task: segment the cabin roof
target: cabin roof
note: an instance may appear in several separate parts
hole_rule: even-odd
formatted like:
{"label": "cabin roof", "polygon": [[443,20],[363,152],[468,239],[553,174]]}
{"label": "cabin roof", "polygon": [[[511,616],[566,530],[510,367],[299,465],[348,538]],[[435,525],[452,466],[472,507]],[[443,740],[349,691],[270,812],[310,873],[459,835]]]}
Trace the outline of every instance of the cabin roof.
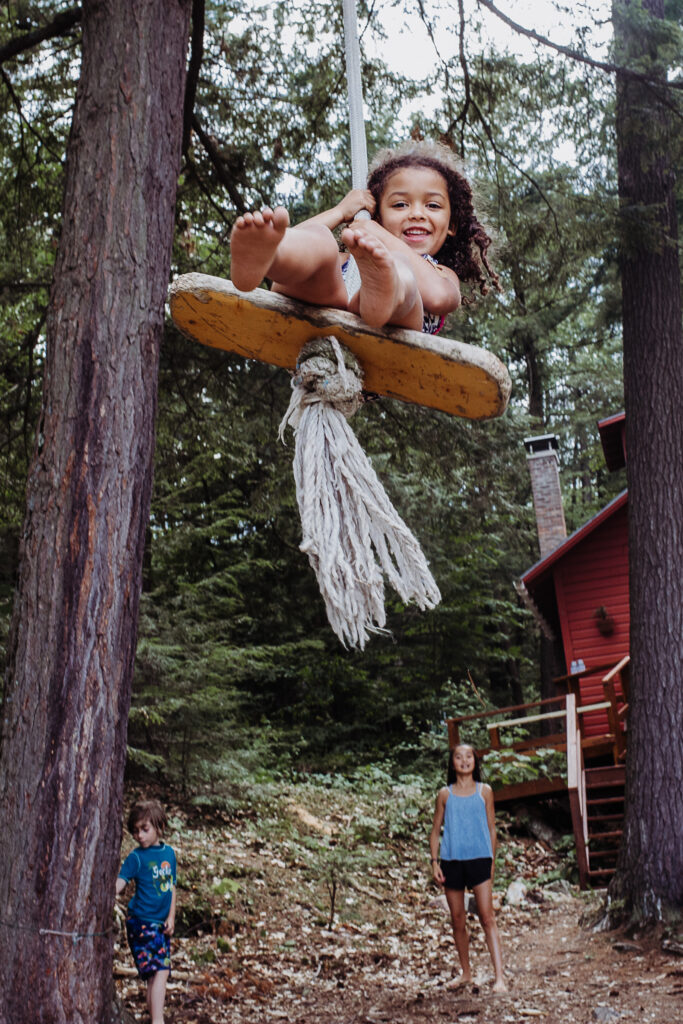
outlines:
{"label": "cabin roof", "polygon": [[611,472],[623,468],[626,464],[625,446],[624,437],[625,413],[623,411],[597,422],[598,428],[607,467]]}
{"label": "cabin roof", "polygon": [[629,492],[625,489],[601,510],[573,533],[548,555],[534,564],[520,578],[525,587],[538,586],[546,575],[559,560],[563,558],[597,528],[626,504]]}

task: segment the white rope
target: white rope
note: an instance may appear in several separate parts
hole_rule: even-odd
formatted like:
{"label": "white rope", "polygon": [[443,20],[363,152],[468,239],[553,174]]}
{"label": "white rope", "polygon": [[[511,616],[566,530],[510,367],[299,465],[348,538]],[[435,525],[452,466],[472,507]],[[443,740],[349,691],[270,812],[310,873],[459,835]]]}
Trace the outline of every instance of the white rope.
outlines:
{"label": "white rope", "polygon": [[360,47],[358,35],[356,4],[355,0],[343,0],[344,31],[349,111],[352,172],[352,188],[361,189],[366,187],[368,168],[365,127],[363,113],[363,97],[360,64]]}
{"label": "white rope", "polygon": [[336,337],[316,339],[304,346],[292,384],[293,394],[279,431],[281,440],[288,423],[295,432],[294,474],[302,527],[301,550],[306,553],[316,574],[330,624],[343,645],[364,648],[370,633],[385,632],[384,583],[385,576],[406,604],[413,601],[422,609],[435,607],[441,597],[418,542],[394,508],[346,420],[362,403],[362,372],[351,352],[343,351]]}
{"label": "white rope", "polygon": [[[358,35],[356,4],[355,0],[343,0],[344,30],[349,118],[352,176],[352,188],[357,189],[366,189],[368,166],[366,136],[363,109],[363,97],[360,58],[360,45]],[[366,210],[360,210],[354,219],[370,219],[370,213]]]}

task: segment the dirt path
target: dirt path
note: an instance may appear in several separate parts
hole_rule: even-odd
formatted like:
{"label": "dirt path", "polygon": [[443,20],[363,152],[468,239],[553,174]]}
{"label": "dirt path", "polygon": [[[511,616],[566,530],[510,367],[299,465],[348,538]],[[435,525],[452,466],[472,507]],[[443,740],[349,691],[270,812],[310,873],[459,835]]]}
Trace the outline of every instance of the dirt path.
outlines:
{"label": "dirt path", "polygon": [[[510,994],[496,997],[491,994],[491,966],[478,919],[470,914],[471,956],[476,985],[458,994],[447,987],[455,974],[456,958],[444,897],[430,879],[425,851],[426,824],[407,816],[403,839],[379,833],[362,843],[363,862],[353,862],[354,848],[342,846],[345,825],[352,821],[356,830],[374,825],[367,815],[379,801],[360,806],[357,792],[352,791],[345,809],[337,792],[321,797],[317,791],[307,796],[314,814],[289,800],[279,808],[271,801],[272,815],[230,820],[215,826],[183,824],[178,810],[175,844],[182,867],[177,935],[173,938],[173,977],[167,999],[166,1024],[263,1024],[285,1020],[289,1024],[410,1024],[469,1021],[479,1024],[587,1024],[637,1021],[641,1024],[676,1024],[683,1019],[683,958],[655,943],[627,941],[613,932],[595,932],[580,922],[597,913],[600,895],[582,893],[562,877],[565,865],[549,844],[518,833],[499,815],[499,835],[503,835],[498,876],[506,887],[511,879],[522,879],[527,890],[520,906],[507,905],[501,892],[494,895]],[[147,1023],[143,990],[134,975],[124,936],[120,931],[115,970],[118,991],[132,1018]],[[331,877],[339,879],[331,906]],[[335,926],[325,926],[333,909]],[[338,843],[325,844],[332,833]]]}
{"label": "dirt path", "polygon": [[[586,898],[558,893],[522,907],[503,907],[499,915],[510,987],[509,996],[491,996],[489,960],[478,923],[472,918],[472,958],[477,986],[460,994],[446,989],[454,962],[452,942],[443,908],[433,900],[397,909],[395,928],[381,932],[345,925],[334,931],[310,928],[301,921],[280,922],[281,930],[270,930],[263,939],[245,943],[239,956],[231,952],[199,975],[194,970],[192,980],[176,980],[169,991],[167,1020],[187,1024],[222,1024],[227,1021],[254,1024],[280,1020],[295,1024],[359,1024],[474,1021],[481,1024],[543,1021],[547,1024],[630,1021],[673,1024],[683,1018],[683,959],[661,953],[661,948],[620,940],[612,933],[593,933],[577,923],[586,906]],[[142,1003],[133,997],[127,1004],[143,1020]]]}

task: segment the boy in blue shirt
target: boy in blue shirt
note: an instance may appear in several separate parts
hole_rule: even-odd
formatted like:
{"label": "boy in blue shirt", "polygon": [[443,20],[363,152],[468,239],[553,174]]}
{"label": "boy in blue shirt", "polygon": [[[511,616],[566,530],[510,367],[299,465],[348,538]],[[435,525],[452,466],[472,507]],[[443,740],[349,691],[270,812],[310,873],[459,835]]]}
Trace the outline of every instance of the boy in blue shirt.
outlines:
{"label": "boy in blue shirt", "polygon": [[125,859],[116,882],[116,896],[121,893],[129,881],[135,881],[135,892],[128,906],[126,928],[129,945],[140,977],[147,982],[147,1006],[153,1024],[163,1024],[163,1010],[167,983],[170,972],[170,938],[174,930],[176,903],[176,858],[173,849],[162,841],[167,824],[167,818],[163,808],[156,799],[137,802],[131,810],[128,820],[128,829],[139,844]]}

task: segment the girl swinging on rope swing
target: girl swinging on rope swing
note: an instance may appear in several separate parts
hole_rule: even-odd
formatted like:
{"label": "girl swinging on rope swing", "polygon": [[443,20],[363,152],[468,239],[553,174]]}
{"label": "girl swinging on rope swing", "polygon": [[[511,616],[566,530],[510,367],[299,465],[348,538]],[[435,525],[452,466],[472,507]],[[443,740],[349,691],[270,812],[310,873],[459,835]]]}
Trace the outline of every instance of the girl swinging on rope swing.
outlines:
{"label": "girl swinging on rope swing", "polygon": [[[489,281],[501,291],[498,276],[491,268],[486,253],[492,242],[473,211],[472,190],[458,168],[458,162],[449,149],[437,143],[408,141],[395,149],[378,152],[370,170],[366,189],[351,190],[338,205],[291,228],[285,207],[267,208],[238,217],[231,235],[232,282],[239,291],[252,291],[266,276],[273,281],[273,290],[309,303],[352,311],[373,327],[398,326],[433,334],[440,332],[446,315],[461,305],[460,280],[475,284],[483,295],[489,291]],[[341,254],[332,230],[343,224],[349,225],[340,234],[347,251]],[[350,222],[361,209],[368,210],[373,219]]]}

